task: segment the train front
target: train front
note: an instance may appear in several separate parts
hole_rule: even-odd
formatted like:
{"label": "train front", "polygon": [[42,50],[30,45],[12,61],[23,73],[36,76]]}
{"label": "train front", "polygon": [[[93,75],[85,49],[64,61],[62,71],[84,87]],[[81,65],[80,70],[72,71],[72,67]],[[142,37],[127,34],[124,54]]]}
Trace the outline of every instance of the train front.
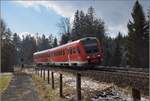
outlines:
{"label": "train front", "polygon": [[94,37],[87,37],[89,38],[85,38],[85,39],[81,41],[85,51],[86,55],[86,57],[85,57],[88,62],[88,64],[101,64],[101,63],[103,60],[103,48],[100,43],[98,39]]}

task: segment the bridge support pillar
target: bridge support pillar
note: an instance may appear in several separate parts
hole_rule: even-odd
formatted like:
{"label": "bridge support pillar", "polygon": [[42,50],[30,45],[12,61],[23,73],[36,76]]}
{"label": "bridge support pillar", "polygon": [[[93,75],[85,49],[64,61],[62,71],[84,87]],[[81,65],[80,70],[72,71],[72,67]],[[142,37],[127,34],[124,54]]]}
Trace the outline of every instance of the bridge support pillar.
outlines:
{"label": "bridge support pillar", "polygon": [[48,85],[50,83],[49,80],[49,70],[48,68],[47,80],[48,80]]}
{"label": "bridge support pillar", "polygon": [[76,78],[76,91],[77,97],[77,101],[81,101],[81,74],[79,73],[77,73]]}
{"label": "bridge support pillar", "polygon": [[60,85],[60,97],[63,97],[63,83],[61,82],[63,82],[62,78],[62,74],[60,74],[60,81],[59,79]]}
{"label": "bridge support pillar", "polygon": [[132,93],[133,101],[140,101],[141,100],[141,96],[140,91],[134,88],[132,88]]}
{"label": "bridge support pillar", "polygon": [[51,77],[52,89],[54,89],[54,74],[55,73],[51,72]]}

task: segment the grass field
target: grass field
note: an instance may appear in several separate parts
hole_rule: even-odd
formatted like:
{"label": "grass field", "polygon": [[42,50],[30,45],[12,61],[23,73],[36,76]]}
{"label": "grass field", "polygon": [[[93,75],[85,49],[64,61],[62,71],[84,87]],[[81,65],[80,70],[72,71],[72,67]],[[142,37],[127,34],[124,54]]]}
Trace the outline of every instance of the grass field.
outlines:
{"label": "grass field", "polygon": [[11,80],[12,76],[12,74],[10,73],[3,73],[5,74],[1,73],[0,78],[0,94],[7,88]]}

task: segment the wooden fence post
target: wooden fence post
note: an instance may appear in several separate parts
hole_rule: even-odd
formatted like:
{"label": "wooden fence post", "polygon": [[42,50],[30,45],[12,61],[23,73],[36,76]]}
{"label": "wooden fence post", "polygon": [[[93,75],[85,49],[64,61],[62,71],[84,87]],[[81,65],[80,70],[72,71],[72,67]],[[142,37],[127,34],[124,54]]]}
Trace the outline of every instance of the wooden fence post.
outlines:
{"label": "wooden fence post", "polygon": [[42,70],[44,70],[43,74],[43,78],[45,81],[45,68]]}
{"label": "wooden fence post", "polygon": [[41,70],[41,78],[42,76],[42,68]]}
{"label": "wooden fence post", "polygon": [[[34,69],[35,71],[36,76],[37,74],[37,69],[36,68]],[[33,72],[34,72],[34,71],[33,71]]]}
{"label": "wooden fence post", "polygon": [[37,70],[38,73],[38,77],[39,75],[39,68],[38,71]]}
{"label": "wooden fence post", "polygon": [[36,68],[36,70],[36,76],[38,73]]}
{"label": "wooden fence post", "polygon": [[141,96],[140,91],[134,88],[132,88],[132,93],[133,101],[140,101],[141,100]]}
{"label": "wooden fence post", "polygon": [[79,73],[77,73],[76,78],[76,89],[77,97],[77,101],[81,101],[81,74]]}
{"label": "wooden fence post", "polygon": [[55,73],[51,72],[51,76],[52,84],[52,89],[54,89],[54,74]]}
{"label": "wooden fence post", "polygon": [[63,83],[62,78],[62,74],[60,74],[60,97],[63,97],[63,93],[62,95],[63,91],[63,85],[62,81]]}
{"label": "wooden fence post", "polygon": [[48,81],[48,85],[50,83],[49,80],[49,68],[48,71],[47,77]]}

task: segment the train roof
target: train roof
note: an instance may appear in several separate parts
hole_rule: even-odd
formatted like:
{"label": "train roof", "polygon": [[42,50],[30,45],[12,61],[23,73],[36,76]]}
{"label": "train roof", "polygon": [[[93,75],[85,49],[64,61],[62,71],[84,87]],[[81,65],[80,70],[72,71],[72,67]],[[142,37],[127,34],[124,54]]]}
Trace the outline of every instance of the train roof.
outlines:
{"label": "train roof", "polygon": [[56,50],[60,48],[62,48],[68,45],[79,43],[80,41],[90,39],[98,39],[95,37],[86,37],[75,41],[64,44],[65,45],[58,46],[54,48],[41,51],[33,53],[35,54],[34,55],[40,54],[44,54],[43,53],[51,51]]}
{"label": "train roof", "polygon": [[39,51],[34,53],[33,55],[41,54],[49,51],[51,49],[46,49],[48,50]]}

